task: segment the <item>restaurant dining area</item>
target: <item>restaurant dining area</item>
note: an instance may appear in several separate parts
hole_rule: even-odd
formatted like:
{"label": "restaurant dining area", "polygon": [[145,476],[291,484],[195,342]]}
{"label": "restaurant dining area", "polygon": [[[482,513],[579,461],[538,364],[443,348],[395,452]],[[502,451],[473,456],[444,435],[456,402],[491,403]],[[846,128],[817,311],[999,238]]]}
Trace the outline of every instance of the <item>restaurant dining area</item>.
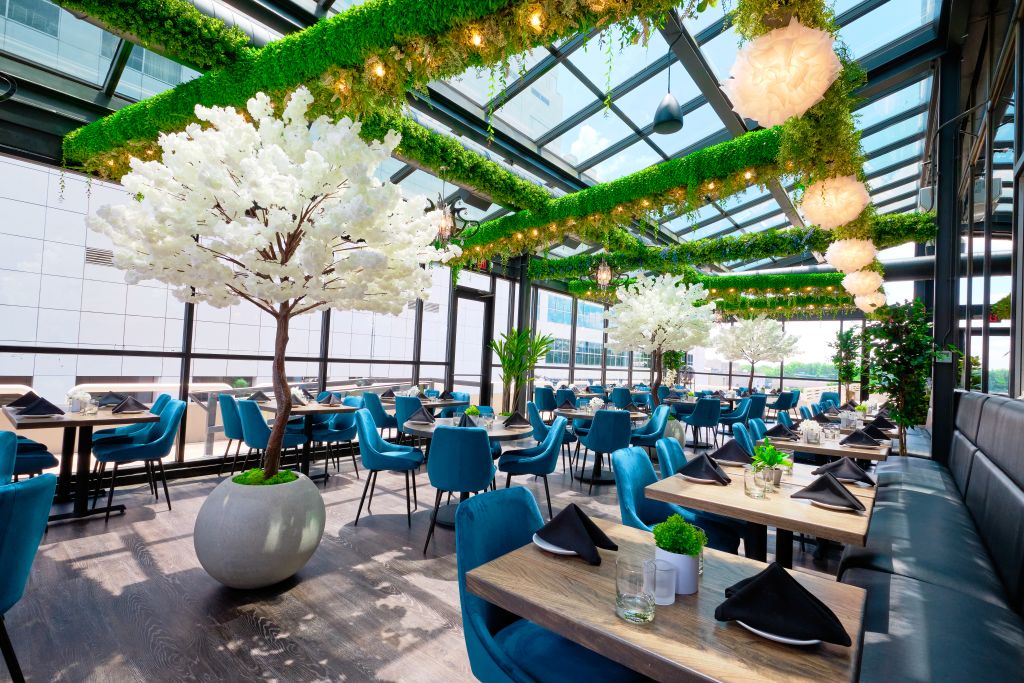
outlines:
{"label": "restaurant dining area", "polygon": [[345,681],[931,683],[1021,680],[1024,663],[1024,152],[1015,106],[1024,96],[1024,1],[975,0],[0,0],[0,682]]}

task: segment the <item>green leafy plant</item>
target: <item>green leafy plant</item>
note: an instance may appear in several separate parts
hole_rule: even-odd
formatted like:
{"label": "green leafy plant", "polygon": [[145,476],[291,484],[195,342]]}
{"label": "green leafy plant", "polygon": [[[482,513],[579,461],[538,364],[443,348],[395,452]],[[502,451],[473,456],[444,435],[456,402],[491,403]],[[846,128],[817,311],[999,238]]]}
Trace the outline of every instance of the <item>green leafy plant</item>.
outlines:
{"label": "green leafy plant", "polygon": [[681,555],[698,556],[707,543],[707,536],[703,530],[689,523],[680,514],[673,514],[663,522],[655,525],[653,529],[655,544],[664,551]]}
{"label": "green leafy plant", "polygon": [[1011,300],[1010,295],[1007,295],[990,306],[990,314],[998,320],[1009,320],[1011,317]]}
{"label": "green leafy plant", "polygon": [[521,330],[513,330],[496,340],[491,340],[490,347],[497,354],[502,370],[501,378],[503,385],[510,388],[511,410],[517,410],[521,404],[521,396],[537,363],[554,348],[554,338],[549,335],[536,335],[528,328]]}
{"label": "green leafy plant", "polygon": [[266,479],[264,470],[259,468],[254,468],[241,473],[233,477],[232,480],[236,484],[258,486],[282,484],[297,480],[298,476],[293,470],[280,470],[270,477]]}
{"label": "green leafy plant", "polygon": [[837,333],[836,339],[829,345],[834,351],[832,361],[836,370],[838,382],[844,386],[844,395],[848,401],[850,397],[850,383],[858,380],[860,375],[860,366],[861,362],[860,353],[862,345],[856,330],[849,329]]}
{"label": "green leafy plant", "polygon": [[755,452],[752,458],[752,466],[757,471],[785,468],[792,467],[793,461],[780,451],[771,443],[770,438],[766,437],[763,442],[755,447]]}
{"label": "green leafy plant", "polygon": [[867,325],[869,380],[871,390],[889,396],[890,418],[898,427],[900,453],[906,455],[906,436],[908,428],[921,424],[926,420],[930,400],[928,384],[936,351],[931,332],[930,317],[919,299],[904,304],[884,307],[877,312],[877,319]]}
{"label": "green leafy plant", "polygon": [[465,409],[465,414],[471,417],[477,417],[481,415],[481,413],[478,407],[474,405],[470,405]]}
{"label": "green leafy plant", "polygon": [[868,413],[867,412],[867,405],[863,404],[860,404],[854,407],[855,410],[864,414]]}

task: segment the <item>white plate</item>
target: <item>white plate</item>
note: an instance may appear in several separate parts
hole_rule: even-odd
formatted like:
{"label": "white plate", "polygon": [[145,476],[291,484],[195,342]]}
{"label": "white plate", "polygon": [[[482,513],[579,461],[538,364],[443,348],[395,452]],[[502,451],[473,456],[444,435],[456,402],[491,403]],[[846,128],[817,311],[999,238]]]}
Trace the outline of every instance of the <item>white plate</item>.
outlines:
{"label": "white plate", "polygon": [[811,500],[811,504],[826,509],[844,512],[853,512],[858,513],[861,511],[848,507],[839,505],[835,505],[824,503],[819,501]]}
{"label": "white plate", "polygon": [[417,424],[424,425],[435,424],[435,422],[416,420],[408,419],[405,421],[411,424]]}
{"label": "white plate", "polygon": [[141,409],[137,410],[127,410],[121,411],[115,414],[122,415],[129,415],[140,414],[144,413],[149,412],[148,409]]}
{"label": "white plate", "polygon": [[798,640],[772,634],[756,629],[737,619],[736,623],[754,634],[769,640],[789,645],[806,646],[819,644],[823,641],[817,639],[807,640]]}
{"label": "white plate", "polygon": [[574,551],[565,549],[548,542],[535,533],[533,536],[533,543],[543,550],[554,554],[566,556],[573,556],[578,554]]}
{"label": "white plate", "polygon": [[727,460],[721,459],[716,459],[716,462],[721,466],[734,467],[741,468],[750,463],[744,463]]}
{"label": "white plate", "polygon": [[687,476],[689,475],[681,474],[679,475],[686,480],[694,483],[705,484],[718,485],[719,481],[703,479]]}
{"label": "white plate", "polygon": [[64,416],[59,414],[52,415],[19,415],[18,418],[23,420],[46,419],[62,418]]}

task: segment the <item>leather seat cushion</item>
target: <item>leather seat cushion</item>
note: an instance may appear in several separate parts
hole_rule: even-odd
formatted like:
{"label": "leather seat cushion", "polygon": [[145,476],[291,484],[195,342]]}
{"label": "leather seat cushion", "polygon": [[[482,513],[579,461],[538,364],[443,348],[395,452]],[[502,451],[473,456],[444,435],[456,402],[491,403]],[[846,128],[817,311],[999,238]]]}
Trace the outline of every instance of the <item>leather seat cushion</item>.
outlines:
{"label": "leather seat cushion", "polygon": [[1020,611],[1024,609],[1024,492],[998,467],[980,451],[975,457],[967,497],[967,506],[976,523],[995,569],[1003,583],[1013,609]]}

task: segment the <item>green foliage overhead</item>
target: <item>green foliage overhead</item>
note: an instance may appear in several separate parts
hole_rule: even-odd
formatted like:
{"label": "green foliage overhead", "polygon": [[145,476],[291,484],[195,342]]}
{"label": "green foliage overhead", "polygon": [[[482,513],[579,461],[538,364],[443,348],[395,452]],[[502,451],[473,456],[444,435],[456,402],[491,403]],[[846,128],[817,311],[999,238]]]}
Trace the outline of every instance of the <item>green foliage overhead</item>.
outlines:
{"label": "green foliage overhead", "polygon": [[54,0],[54,3],[72,12],[87,15],[97,20],[113,32],[148,49],[199,71],[226,66],[254,56],[257,50],[251,46],[249,37],[237,27],[229,27],[218,19],[205,15],[187,0]]}
{"label": "green foliage overhead", "polygon": [[272,476],[266,479],[264,470],[259,468],[254,468],[241,473],[233,477],[232,480],[235,484],[258,486],[282,484],[297,480],[299,476],[292,470],[280,470]]}
{"label": "green foliage overhead", "polygon": [[1011,317],[1011,300],[1010,295],[1007,295],[990,306],[990,313],[999,320],[1009,320]]}
{"label": "green foliage overhead", "polygon": [[824,315],[829,313],[850,312],[856,310],[853,299],[844,291],[828,295],[799,295],[725,298],[716,301],[716,309],[724,314],[746,317],[750,317],[764,314],[770,317],[790,318],[796,316]]}
{"label": "green foliage overhead", "polygon": [[689,523],[680,514],[673,514],[663,522],[655,525],[652,530],[656,546],[663,550],[673,553],[692,556],[698,556],[707,543],[707,537],[703,530]]}

